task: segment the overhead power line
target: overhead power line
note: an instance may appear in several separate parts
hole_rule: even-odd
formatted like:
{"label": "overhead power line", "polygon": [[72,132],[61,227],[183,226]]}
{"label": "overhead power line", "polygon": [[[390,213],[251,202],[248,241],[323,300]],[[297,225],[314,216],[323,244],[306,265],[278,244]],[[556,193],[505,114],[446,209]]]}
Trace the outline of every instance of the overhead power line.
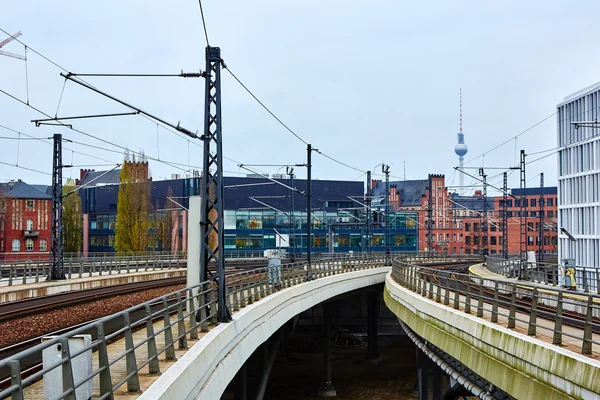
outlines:
{"label": "overhead power line", "polygon": [[[148,159],[156,161],[180,170],[188,173],[188,170],[179,167],[172,163],[149,156],[141,152],[138,152],[131,150],[125,146],[122,146],[91,134],[58,121],[61,126],[107,144],[121,149],[132,154],[144,157]],[[0,88],[0,92],[20,103],[28,107],[49,118],[53,118],[50,115],[31,105],[25,102],[11,94],[1,89]]]}
{"label": "overhead power line", "polygon": [[[227,71],[242,88],[253,97],[255,101],[257,101],[262,108],[266,111],[282,126],[295,137],[304,144],[308,145],[309,143],[287,125],[278,117],[256,96],[231,70],[228,66],[223,66],[223,69]],[[365,172],[365,170],[358,168],[352,166],[326,154],[324,152],[314,149],[317,153],[330,160],[348,168],[360,172]]]}
{"label": "overhead power line", "polygon": [[200,0],[198,1],[201,14],[202,21],[205,37],[207,46],[210,46],[209,41],[207,30],[206,21],[205,23],[205,18],[202,5],[202,1]]}
{"label": "overhead power line", "polygon": [[559,112],[557,111],[550,115],[533,125],[511,138],[498,145],[476,157],[472,158],[465,162],[465,164],[473,161],[509,143],[541,124],[554,116]]}

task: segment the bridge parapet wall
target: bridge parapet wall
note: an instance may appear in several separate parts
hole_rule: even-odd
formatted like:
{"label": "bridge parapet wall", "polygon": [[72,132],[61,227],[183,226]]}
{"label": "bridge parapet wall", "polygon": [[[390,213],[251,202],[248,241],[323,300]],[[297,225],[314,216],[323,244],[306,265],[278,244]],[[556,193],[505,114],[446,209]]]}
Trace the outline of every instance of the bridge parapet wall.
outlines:
{"label": "bridge parapet wall", "polygon": [[[475,284],[470,287],[468,296],[465,289],[461,294],[445,285],[450,279],[439,275],[436,283],[428,279],[422,268],[405,264],[401,266],[395,263],[394,274],[387,275],[384,293],[384,299],[388,307],[412,330],[420,336],[462,363],[474,372],[516,398],[527,399],[597,398],[600,388],[600,362],[594,359],[578,353],[579,349],[587,347],[585,338],[582,347],[573,346],[566,338],[564,348],[543,341],[541,334],[534,338],[526,333],[536,335],[536,330],[528,332],[525,315],[517,311],[512,318],[517,321],[516,329],[509,329],[489,321],[493,319],[504,322],[502,306],[494,309],[491,303],[492,298],[478,297],[481,292]],[[568,335],[568,329],[561,327],[561,335]],[[542,324],[538,322],[537,326],[541,332]],[[512,286],[507,285],[504,289],[511,290]],[[490,301],[489,308],[482,305]],[[474,316],[471,310],[477,310]],[[592,342],[588,342],[591,351]],[[506,317],[511,318],[507,311]],[[579,333],[584,336],[583,330]]]}

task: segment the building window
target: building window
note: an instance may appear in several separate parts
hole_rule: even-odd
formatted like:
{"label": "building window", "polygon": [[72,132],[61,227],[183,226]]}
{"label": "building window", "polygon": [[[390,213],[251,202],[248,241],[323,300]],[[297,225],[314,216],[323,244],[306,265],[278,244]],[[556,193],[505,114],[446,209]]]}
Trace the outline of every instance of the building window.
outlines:
{"label": "building window", "polygon": [[40,239],[39,246],[39,251],[47,251],[47,240],[45,239]]}
{"label": "building window", "polygon": [[3,252],[4,250],[4,239],[0,239],[0,252]]}
{"label": "building window", "polygon": [[453,242],[456,242],[457,238],[457,235],[455,234],[453,234]]}
{"label": "building window", "polygon": [[32,231],[33,229],[33,220],[31,219],[27,219],[26,224],[26,228],[28,231]]}
{"label": "building window", "polygon": [[553,206],[553,198],[548,198],[547,201],[547,206]]}
{"label": "building window", "polygon": [[34,200],[26,200],[26,208],[29,210],[33,210],[34,206]]}
{"label": "building window", "polygon": [[530,236],[528,236],[528,245],[531,245],[529,246],[533,245],[534,241],[534,237]]}
{"label": "building window", "polygon": [[0,231],[4,231],[4,219],[0,219]]}
{"label": "building window", "polygon": [[528,204],[532,207],[535,207],[536,205],[536,199],[530,199],[530,204]]}
{"label": "building window", "polygon": [[31,252],[34,251],[34,243],[33,239],[26,239],[26,250],[27,252]]}
{"label": "building window", "polygon": [[459,241],[462,242],[463,240],[463,234],[459,234]]}
{"label": "building window", "polygon": [[490,243],[491,245],[495,245],[497,244],[497,240],[496,236],[491,236],[490,239]]}
{"label": "building window", "polygon": [[12,244],[12,251],[15,252],[19,252],[20,250],[20,240],[18,239],[13,239]]}

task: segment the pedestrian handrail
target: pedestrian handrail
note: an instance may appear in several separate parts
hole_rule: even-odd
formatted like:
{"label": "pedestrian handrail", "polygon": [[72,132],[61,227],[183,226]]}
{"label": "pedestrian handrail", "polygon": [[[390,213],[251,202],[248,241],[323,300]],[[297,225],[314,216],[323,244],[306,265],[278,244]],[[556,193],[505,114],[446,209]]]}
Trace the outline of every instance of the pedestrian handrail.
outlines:
{"label": "pedestrian handrail", "polygon": [[[592,293],[576,293],[557,287],[545,287],[527,282],[484,278],[479,276],[451,271],[446,272],[442,270],[415,265],[400,259],[394,259],[392,270],[392,278],[399,284],[414,292],[444,305],[452,307],[457,310],[461,309],[468,314],[475,312],[476,317],[489,319],[492,323],[497,323],[501,320],[507,321],[507,328],[514,329],[518,323],[522,324],[530,336],[536,336],[537,332],[545,331],[553,338],[552,343],[558,346],[562,345],[565,336],[579,341],[582,354],[591,354],[594,344],[599,346],[600,342],[593,338],[593,333],[600,333],[600,295]],[[540,324],[540,319],[551,320],[551,324]],[[564,329],[570,325],[575,329]]]}
{"label": "pedestrian handrail", "polygon": [[523,260],[518,256],[509,256],[508,259],[486,256],[486,267],[492,272],[509,277],[554,286],[567,287],[600,294],[600,268],[596,267],[574,266],[574,272],[573,279],[565,273],[565,269],[562,265],[553,263],[535,262]]}
{"label": "pedestrian handrail", "polygon": [[[46,341],[22,352],[0,360],[0,376],[10,376],[10,385],[0,392],[0,398],[22,399],[31,385],[58,368],[62,373],[62,393],[57,398],[74,398],[75,391],[92,381],[97,382],[93,398],[104,399],[112,398],[117,390],[135,393],[140,391],[139,377],[141,373],[160,374],[159,359],[174,360],[176,356],[175,349],[187,348],[188,340],[199,339],[199,333],[208,331],[210,325],[218,324],[217,280],[208,280],[196,285],[182,289],[89,323],[70,332]],[[281,290],[312,280],[334,275],[389,265],[389,259],[385,253],[357,253],[316,260],[309,266],[306,261],[293,262],[275,267],[263,267],[225,275],[227,307],[233,314],[248,305]],[[42,352],[54,346],[61,358],[50,364],[45,364],[37,371],[31,374],[25,373],[27,359],[41,357]],[[98,353],[91,372],[83,375],[73,372],[73,358],[92,352]],[[74,351],[69,348],[69,339],[92,332],[92,342]],[[109,342],[124,337],[125,351],[114,355],[108,352]],[[424,256],[412,252],[396,257],[413,262],[431,260],[430,255]],[[162,322],[162,328],[155,329],[155,322]],[[118,372],[124,369],[126,374]]]}

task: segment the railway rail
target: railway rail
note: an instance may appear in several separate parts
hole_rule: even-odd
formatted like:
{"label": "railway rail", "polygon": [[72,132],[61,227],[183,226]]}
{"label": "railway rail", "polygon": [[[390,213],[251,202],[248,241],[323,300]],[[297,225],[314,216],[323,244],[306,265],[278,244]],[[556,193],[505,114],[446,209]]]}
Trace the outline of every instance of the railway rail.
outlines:
{"label": "railway rail", "polygon": [[[397,282],[423,296],[457,309],[461,309],[466,313],[475,313],[477,317],[483,317],[484,312],[489,315],[491,322],[497,323],[500,316],[504,317],[509,329],[515,329],[518,321],[531,337],[543,330],[549,333],[553,344],[562,345],[564,336],[581,341],[581,353],[591,355],[593,346],[600,344],[592,335],[600,333],[600,296],[594,293],[574,292],[555,287],[529,283],[485,278],[476,275],[465,273],[465,267],[452,266],[445,268],[432,268],[413,265],[395,260],[392,276]],[[542,323],[541,320],[554,322],[552,324]],[[566,327],[576,328],[570,332]]]}

